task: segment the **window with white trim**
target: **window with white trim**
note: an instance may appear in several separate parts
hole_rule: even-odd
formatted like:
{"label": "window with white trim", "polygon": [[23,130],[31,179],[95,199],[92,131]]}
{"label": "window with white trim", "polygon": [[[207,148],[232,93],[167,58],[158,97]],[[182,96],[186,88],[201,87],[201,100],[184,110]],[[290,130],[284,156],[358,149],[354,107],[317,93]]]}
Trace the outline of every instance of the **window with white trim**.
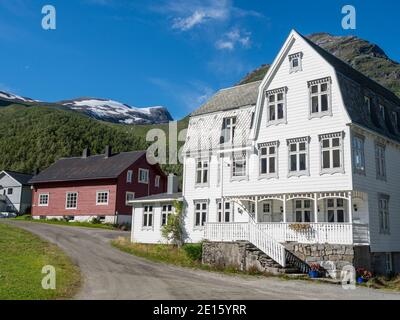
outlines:
{"label": "window with white trim", "polygon": [[159,188],[160,186],[160,177],[161,176],[157,175],[155,177],[155,187]]}
{"label": "window with white trim", "polygon": [[77,209],[78,193],[76,192],[67,192],[66,197],[66,209]]}
{"label": "window with white trim", "polygon": [[288,139],[289,159],[289,176],[294,176],[309,175],[308,162],[309,154],[309,137],[305,137],[301,138],[293,139]]}
{"label": "window with white trim", "polygon": [[139,183],[148,184],[149,180],[149,171],[150,170],[146,169],[139,168],[139,172],[138,181]]}
{"label": "window with white trim", "polygon": [[331,115],[331,77],[316,80],[308,82],[310,99],[310,118],[317,117],[321,117],[325,115]]}
{"label": "window with white trim", "polygon": [[8,188],[7,191],[7,195],[12,195],[13,193],[13,188]]}
{"label": "window with white trim", "polygon": [[204,227],[205,224],[207,220],[208,210],[208,202],[204,201],[195,201],[194,204],[195,209],[194,224],[195,228],[199,228]]}
{"label": "window with white trim", "polygon": [[377,179],[384,180],[386,180],[386,170],[385,151],[385,145],[377,143],[375,145],[375,149],[376,169],[376,173]]}
{"label": "window with white trim", "polygon": [[109,195],[109,191],[97,191],[96,194],[96,205],[108,205]]}
{"label": "window with white trim", "polygon": [[321,155],[321,173],[329,173],[342,172],[344,171],[343,160],[343,132],[337,132],[339,133],[324,134],[319,136],[320,141]]}
{"label": "window with white trim", "polygon": [[267,97],[267,125],[286,122],[286,88],[279,88],[281,89],[271,90],[266,93]]}
{"label": "window with white trim", "polygon": [[393,271],[393,263],[392,254],[391,252],[387,252],[385,255],[385,270],[387,275],[391,274]]}
{"label": "window with white trim", "polygon": [[398,119],[398,115],[396,111],[392,111],[392,115],[393,123],[395,127],[395,129],[398,129],[398,124],[399,126]]}
{"label": "window with white trim", "polygon": [[389,201],[390,197],[388,195],[380,194],[378,195],[379,211],[379,219],[380,233],[383,234],[389,234],[390,232],[390,227],[389,206]]}
{"label": "window with white trim", "polygon": [[48,206],[49,202],[49,194],[47,193],[45,194],[39,194],[39,201],[38,205],[41,206]]}
{"label": "window with white trim", "polygon": [[151,228],[153,225],[153,206],[144,206],[143,213],[143,227],[147,228]]}
{"label": "window with white trim", "polygon": [[379,105],[379,110],[380,116],[382,120],[385,120],[385,107],[383,105]]}
{"label": "window with white trim", "polygon": [[364,137],[357,135],[353,135],[352,141],[353,155],[353,160],[354,172],[360,174],[365,174],[365,164],[364,143]]}
{"label": "window with white trim", "polygon": [[364,105],[367,111],[368,115],[372,114],[371,113],[371,98],[367,96],[364,96]]}
{"label": "window with white trim", "polygon": [[221,139],[221,143],[233,143],[234,135],[235,135],[236,123],[236,117],[228,117],[223,119],[222,130]]}
{"label": "window with white trim", "polygon": [[304,200],[295,200],[295,222],[302,223],[306,223],[311,222],[312,211],[311,200],[306,199]]}
{"label": "window with white trim", "polygon": [[133,172],[132,170],[128,170],[127,172],[127,176],[126,181],[128,183],[132,183],[133,177]]}
{"label": "window with white trim", "polygon": [[125,203],[128,204],[129,204],[129,202],[135,199],[135,193],[133,192],[128,192],[130,191],[126,192]]}
{"label": "window with white trim", "polygon": [[326,200],[327,212],[327,222],[332,223],[344,223],[345,221],[345,210],[344,199],[340,198],[331,198]]}
{"label": "window with white trim", "polygon": [[293,54],[289,55],[290,71],[290,73],[299,72],[297,71],[302,71],[302,52],[300,52]]}
{"label": "window with white trim", "polygon": [[224,202],[225,206],[225,210],[222,210],[222,202],[221,200],[217,200],[217,222],[222,223],[228,223],[233,222],[233,213],[231,205],[231,202],[227,201]]}
{"label": "window with white trim", "polygon": [[173,213],[173,206],[170,204],[166,204],[162,206],[161,217],[161,226],[167,225],[168,223],[169,218]]}
{"label": "window with white trim", "polygon": [[232,178],[236,178],[245,177],[247,176],[247,153],[245,152],[236,152],[232,153]]}
{"label": "window with white trim", "polygon": [[260,176],[273,177],[278,177],[278,148],[279,142],[275,141],[259,145],[259,172]]}
{"label": "window with white trim", "polygon": [[196,164],[196,185],[206,185],[208,184],[209,176],[209,160],[207,159],[197,159]]}

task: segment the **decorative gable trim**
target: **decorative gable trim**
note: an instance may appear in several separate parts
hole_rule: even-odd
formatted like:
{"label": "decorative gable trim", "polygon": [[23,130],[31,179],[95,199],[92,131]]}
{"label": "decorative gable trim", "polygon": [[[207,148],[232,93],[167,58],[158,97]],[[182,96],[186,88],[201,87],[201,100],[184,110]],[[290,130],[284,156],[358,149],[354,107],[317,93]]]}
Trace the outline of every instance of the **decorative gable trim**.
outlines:
{"label": "decorative gable trim", "polygon": [[329,82],[330,83],[332,83],[332,81],[331,77],[324,77],[326,78],[315,79],[317,80],[308,81],[308,87],[312,86],[313,85]]}
{"label": "decorative gable trim", "polygon": [[267,96],[279,93],[284,93],[286,94],[288,90],[288,87],[282,87],[280,88],[279,88],[271,90],[266,91],[266,96]]}

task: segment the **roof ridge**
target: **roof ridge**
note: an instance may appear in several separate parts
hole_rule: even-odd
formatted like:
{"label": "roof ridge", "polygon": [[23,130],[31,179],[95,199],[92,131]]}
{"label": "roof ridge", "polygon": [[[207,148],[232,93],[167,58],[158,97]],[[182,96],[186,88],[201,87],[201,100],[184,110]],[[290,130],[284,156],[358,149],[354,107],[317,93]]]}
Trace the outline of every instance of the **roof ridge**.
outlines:
{"label": "roof ridge", "polygon": [[254,81],[243,84],[231,86],[229,87],[219,89],[218,92],[232,89],[236,89],[236,88],[250,85],[254,84],[253,85],[258,82],[262,82],[262,80],[256,80],[258,81]]}

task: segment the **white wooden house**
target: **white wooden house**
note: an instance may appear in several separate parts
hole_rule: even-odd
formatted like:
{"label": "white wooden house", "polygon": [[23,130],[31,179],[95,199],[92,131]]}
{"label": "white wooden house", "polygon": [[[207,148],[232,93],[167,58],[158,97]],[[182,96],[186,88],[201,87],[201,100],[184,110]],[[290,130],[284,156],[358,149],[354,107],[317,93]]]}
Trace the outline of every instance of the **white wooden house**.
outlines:
{"label": "white wooden house", "polygon": [[9,212],[21,214],[24,214],[30,211],[31,206],[32,202],[32,194],[31,187],[28,181],[32,178],[32,175],[12,171],[8,170],[0,171],[0,212]]}
{"label": "white wooden house", "polygon": [[197,242],[205,239],[215,242],[249,241],[282,266],[287,265],[288,255],[292,254],[306,262],[333,260],[337,264],[348,262],[358,266],[362,265],[381,273],[400,270],[400,170],[398,166],[400,158],[400,100],[391,92],[332,55],[295,31],[292,31],[277,56],[263,80],[221,90],[191,115],[184,151],[183,196],[185,203],[187,242]]}

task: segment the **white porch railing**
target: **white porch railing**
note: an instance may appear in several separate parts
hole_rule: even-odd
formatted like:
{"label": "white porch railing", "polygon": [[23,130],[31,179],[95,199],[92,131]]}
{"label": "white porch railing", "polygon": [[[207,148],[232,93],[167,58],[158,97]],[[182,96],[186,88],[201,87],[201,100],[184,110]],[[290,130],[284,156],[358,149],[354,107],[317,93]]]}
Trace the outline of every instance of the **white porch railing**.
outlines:
{"label": "white porch railing", "polygon": [[[321,243],[340,244],[369,244],[369,232],[368,225],[344,223],[307,223],[308,228],[303,230],[292,230],[289,225],[296,223],[258,223],[256,224],[252,222],[261,232],[277,242]],[[206,223],[205,238],[214,241],[226,241],[249,240],[249,228],[248,223]],[[250,232],[255,232],[253,227]]]}
{"label": "white porch railing", "polygon": [[302,225],[308,226],[308,228],[300,230],[294,230],[289,226],[295,223],[258,223],[257,226],[265,233],[279,242],[319,243],[321,244],[325,243],[334,244],[356,244],[369,243],[368,229],[368,225],[359,225],[348,223],[307,223]]}
{"label": "white porch railing", "polygon": [[226,242],[242,240],[248,241],[252,243],[282,266],[286,267],[285,247],[278,242],[273,238],[261,230],[256,223],[252,222],[247,223],[206,223],[205,232],[205,239],[212,241],[226,241]]}

